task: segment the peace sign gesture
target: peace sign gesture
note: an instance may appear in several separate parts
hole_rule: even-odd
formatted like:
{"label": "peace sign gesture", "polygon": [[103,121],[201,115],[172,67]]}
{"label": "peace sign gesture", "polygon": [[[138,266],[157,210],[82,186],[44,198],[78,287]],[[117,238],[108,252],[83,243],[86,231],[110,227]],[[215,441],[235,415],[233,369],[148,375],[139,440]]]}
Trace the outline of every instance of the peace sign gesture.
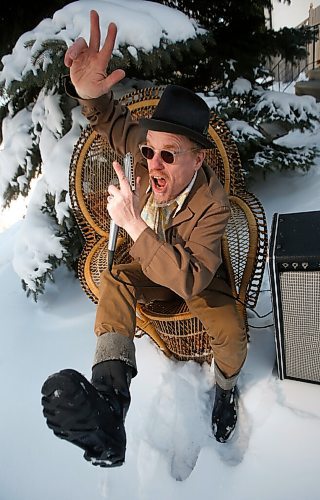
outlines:
{"label": "peace sign gesture", "polygon": [[115,70],[109,75],[105,74],[111,57],[117,33],[117,28],[114,23],[110,23],[105,41],[100,50],[100,42],[101,36],[99,22],[99,16],[97,12],[93,10],[90,13],[90,37],[89,46],[82,36],[76,40],[66,51],[64,60],[65,64],[70,70],[70,78],[79,96],[84,99],[95,98],[107,93],[114,85],[124,78],[125,72],[120,69]]}

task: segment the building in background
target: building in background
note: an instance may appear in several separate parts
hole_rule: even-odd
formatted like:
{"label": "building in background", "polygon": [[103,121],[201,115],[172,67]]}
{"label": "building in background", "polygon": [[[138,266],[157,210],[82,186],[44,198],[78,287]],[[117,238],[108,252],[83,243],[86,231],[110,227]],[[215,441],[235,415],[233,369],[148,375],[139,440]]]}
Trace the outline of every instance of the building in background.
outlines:
{"label": "building in background", "polygon": [[[312,43],[308,44],[307,49],[308,56],[304,59],[298,60],[293,64],[281,58],[273,58],[269,66],[273,76],[273,86],[274,90],[279,89],[283,89],[295,82],[295,90],[297,95],[302,95],[306,94],[313,95],[320,101],[320,68],[320,40],[320,5],[314,7],[311,2],[309,10],[308,16],[295,26],[297,27],[306,26],[310,26],[314,27],[314,37]],[[297,80],[306,78],[310,79],[306,82]],[[271,17],[270,23],[273,22]]]}
{"label": "building in background", "polygon": [[319,31],[320,25],[320,6],[314,8],[312,3],[309,10],[309,17],[301,24],[306,24],[315,28],[314,32],[315,36],[314,43],[309,45],[308,48],[309,56],[308,54],[307,65],[313,65],[314,68],[320,66],[320,29]]}

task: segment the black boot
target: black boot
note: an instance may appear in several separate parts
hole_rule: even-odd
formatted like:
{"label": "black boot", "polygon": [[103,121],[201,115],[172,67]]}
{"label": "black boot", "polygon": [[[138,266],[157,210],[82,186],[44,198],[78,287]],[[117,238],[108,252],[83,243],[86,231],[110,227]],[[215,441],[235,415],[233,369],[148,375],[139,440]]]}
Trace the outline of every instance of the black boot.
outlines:
{"label": "black boot", "polygon": [[104,361],[94,366],[92,372],[92,384],[77,371],[69,369],[63,370],[49,377],[42,387],[42,396],[43,413],[46,418],[48,427],[52,429],[55,435],[72,443],[85,450],[84,458],[96,465],[107,467],[120,466],[125,461],[126,438],[124,421],[130,402],[129,386],[133,369],[120,360]]}
{"label": "black boot", "polygon": [[229,390],[224,390],[216,383],[216,389],[215,400],[212,415],[212,425],[213,433],[217,441],[222,443],[227,441],[229,439],[235,428],[237,420],[238,400],[238,391],[236,386]]}

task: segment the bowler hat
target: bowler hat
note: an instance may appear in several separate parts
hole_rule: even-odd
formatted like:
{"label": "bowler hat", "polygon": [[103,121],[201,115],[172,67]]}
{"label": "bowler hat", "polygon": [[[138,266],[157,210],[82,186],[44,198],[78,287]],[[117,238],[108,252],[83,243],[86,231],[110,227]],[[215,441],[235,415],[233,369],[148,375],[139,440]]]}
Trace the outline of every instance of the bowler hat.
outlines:
{"label": "bowler hat", "polygon": [[175,85],[167,85],[151,118],[144,118],[140,119],[140,124],[148,130],[172,133],[182,135],[189,138],[207,149],[213,148],[214,144],[208,139],[207,134],[210,117],[210,110],[204,100],[189,89]]}

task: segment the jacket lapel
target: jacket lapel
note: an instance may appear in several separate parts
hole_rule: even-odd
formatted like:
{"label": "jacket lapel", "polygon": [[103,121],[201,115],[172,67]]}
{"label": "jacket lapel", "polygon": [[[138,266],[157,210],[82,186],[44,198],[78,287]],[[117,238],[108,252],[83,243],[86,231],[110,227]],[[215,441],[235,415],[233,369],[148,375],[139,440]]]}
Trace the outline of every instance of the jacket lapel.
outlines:
{"label": "jacket lapel", "polygon": [[186,200],[185,204],[175,217],[173,218],[171,223],[169,227],[172,227],[181,224],[181,223],[191,219],[195,213],[199,211],[199,207],[204,205],[204,201],[207,197],[202,195],[208,190],[208,183],[206,177],[202,168],[200,168],[197,175],[195,182]]}

